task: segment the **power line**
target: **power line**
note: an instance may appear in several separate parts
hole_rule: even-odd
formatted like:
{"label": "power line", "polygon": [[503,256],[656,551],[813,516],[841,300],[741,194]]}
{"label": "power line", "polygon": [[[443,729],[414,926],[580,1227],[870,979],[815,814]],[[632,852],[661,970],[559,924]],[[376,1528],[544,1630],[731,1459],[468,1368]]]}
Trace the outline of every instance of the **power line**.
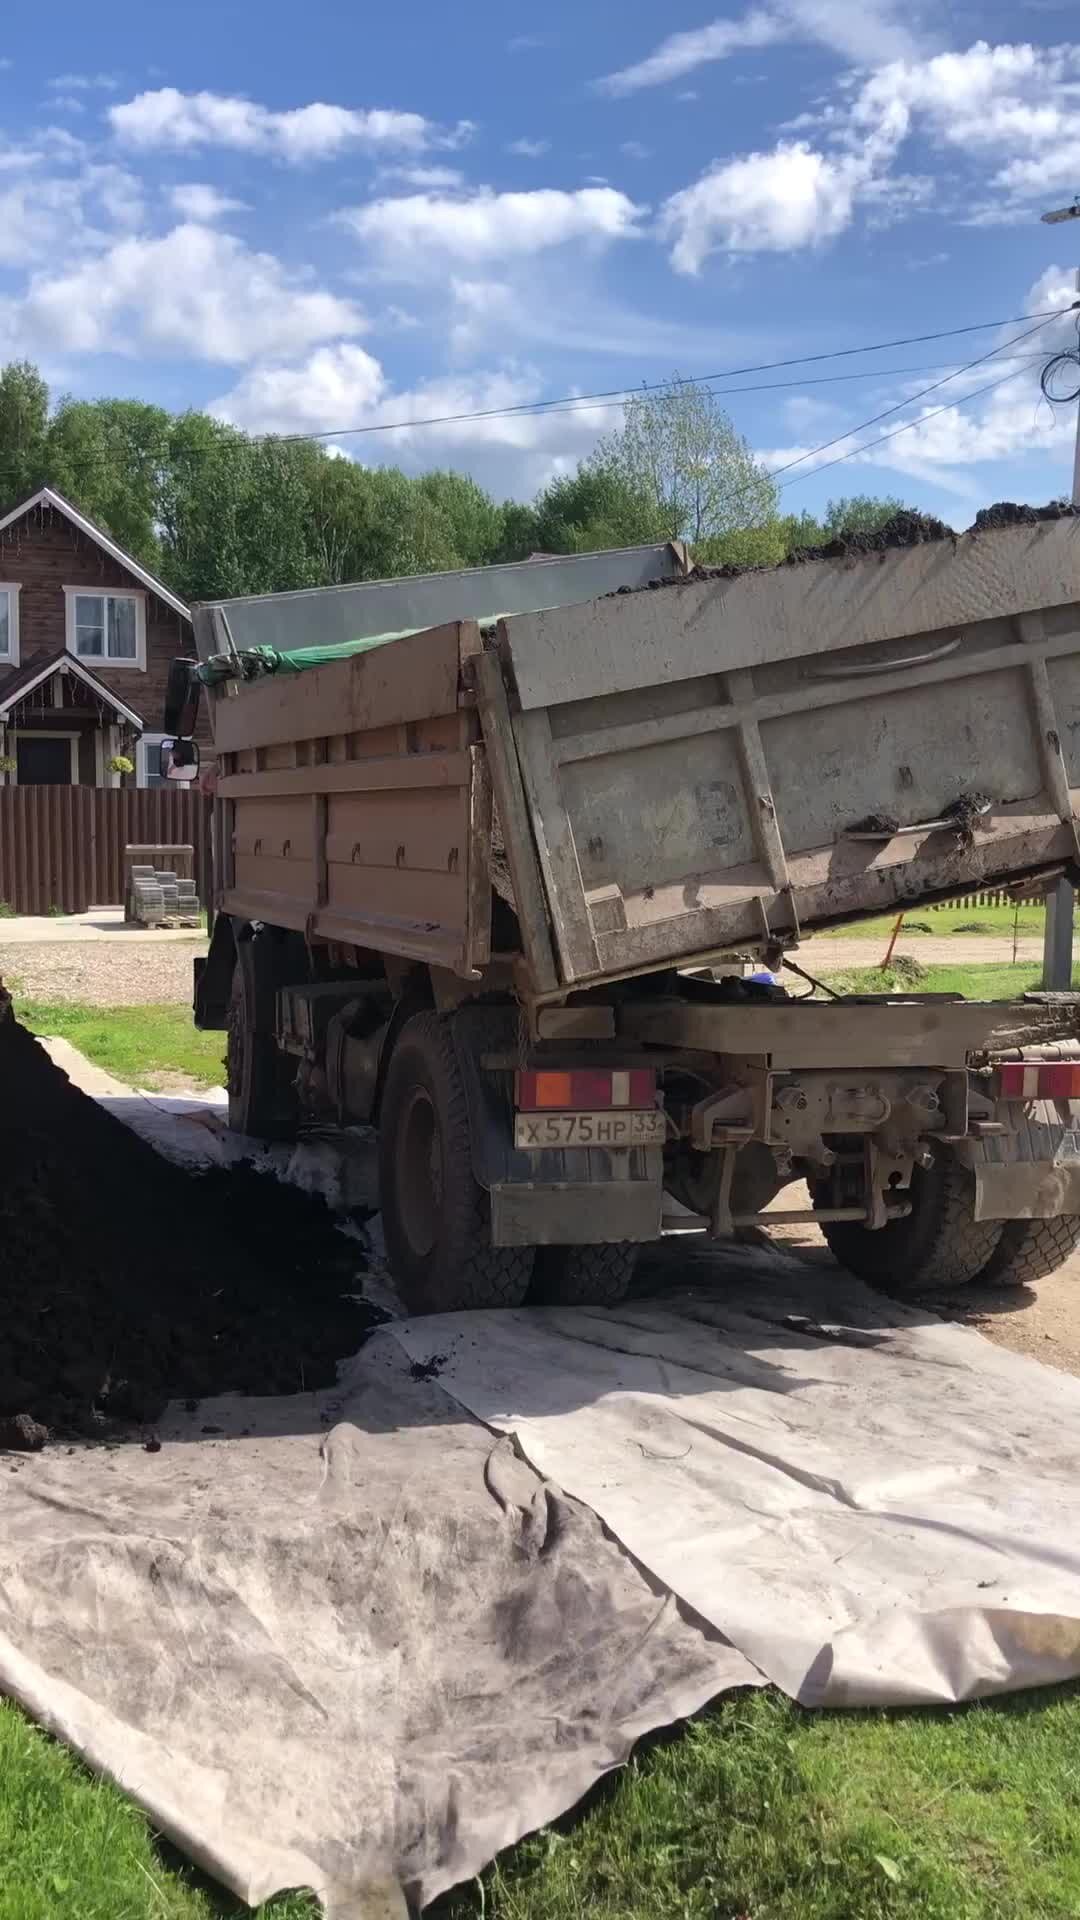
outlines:
{"label": "power line", "polygon": [[[702,388],[712,396],[720,398],[735,398],[742,394],[754,394],[785,391],[819,385],[849,383],[868,380],[884,382],[892,378],[927,372],[959,373],[972,363],[919,363],[915,365],[869,368],[854,372],[749,384],[735,387]],[[22,472],[22,466],[10,461],[0,461],[0,472]],[[567,413],[584,410],[589,403],[582,402],[580,406],[551,408],[550,413]],[[1044,353],[1041,351],[1017,357],[1028,364],[1044,360]],[[86,454],[78,464],[84,469],[99,465],[99,460]],[[279,435],[249,436],[253,441],[278,443]],[[622,401],[597,402],[597,406],[614,407],[621,405]],[[310,436],[297,436],[304,440]],[[206,457],[214,450],[208,449]]]}
{"label": "power line", "polygon": [[852,429],[848,429],[814,449],[801,454],[781,467],[771,470],[769,477],[774,479],[856,434],[861,432],[924,398],[952,380],[1010,349],[1044,328],[1048,323],[1047,318],[1041,318],[1036,324],[966,363],[915,393],[876,414]]}
{"label": "power line", "polygon": [[[1023,373],[1024,367],[1018,367],[1001,377],[951,401],[868,442],[862,444],[811,470],[815,476],[915,428],[940,415],[956,409],[1003,386]],[[784,491],[789,486],[812,475],[804,474],[784,483],[779,491]],[[807,454],[804,458],[812,458],[813,454]]]}
{"label": "power line", "polygon": [[679,377],[664,381],[582,395],[567,395],[552,399],[410,419],[276,435],[251,436],[286,443],[329,438],[337,439],[541,413],[578,411],[603,402],[621,403],[640,394],[677,390],[683,386],[708,386],[711,382],[733,379],[756,373],[783,370],[787,368],[929,342],[1029,320],[1046,321],[1072,309],[1058,308],[1005,320],[994,320],[861,346],[797,356],[696,376]]}

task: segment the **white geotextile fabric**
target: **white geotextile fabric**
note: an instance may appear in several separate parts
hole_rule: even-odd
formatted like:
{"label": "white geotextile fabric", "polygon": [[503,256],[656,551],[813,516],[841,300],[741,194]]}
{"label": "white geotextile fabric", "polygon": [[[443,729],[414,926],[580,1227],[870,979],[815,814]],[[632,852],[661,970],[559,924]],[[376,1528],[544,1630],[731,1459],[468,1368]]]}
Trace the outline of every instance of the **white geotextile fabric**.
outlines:
{"label": "white geotextile fabric", "polygon": [[520,1311],[402,1322],[393,1332],[414,1361],[440,1355],[441,1386],[486,1423],[513,1436],[531,1465],[592,1508],[639,1561],[727,1637],[766,1676],[806,1705],[847,1706],[956,1701],[1080,1674],[1080,1381],[998,1348],[971,1331],[883,1299],[842,1273],[767,1251],[740,1249],[725,1260],[682,1251],[676,1272],[703,1277],[697,1291],[611,1310]]}
{"label": "white geotextile fabric", "polygon": [[390,1920],[481,1870],[496,1852],[569,1808],[650,1729],[692,1713],[721,1690],[761,1680],[737,1652],[634,1564],[588,1510],[541,1480],[514,1452],[413,1371],[385,1332],[353,1362],[336,1393],[267,1400],[230,1398],[170,1414],[160,1451],[56,1448],[0,1474],[0,1688],[125,1788],[188,1855],[253,1905],[286,1887],[312,1886],[336,1920]]}

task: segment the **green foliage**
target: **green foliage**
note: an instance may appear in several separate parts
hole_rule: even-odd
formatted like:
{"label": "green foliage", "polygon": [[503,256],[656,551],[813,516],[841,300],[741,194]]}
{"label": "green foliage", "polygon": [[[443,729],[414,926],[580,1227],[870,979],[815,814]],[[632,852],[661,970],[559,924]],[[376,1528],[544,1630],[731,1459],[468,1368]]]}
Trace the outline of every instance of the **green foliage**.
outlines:
{"label": "green foliage", "polygon": [[906,506],[896,495],[879,497],[861,494],[830,499],[822,516],[817,516],[804,510],[801,514],[784,516],[778,523],[787,553],[825,545],[842,532],[874,532]]}
{"label": "green foliage", "polygon": [[13,362],[0,369],[0,447],[3,463],[0,473],[0,500],[4,505],[16,503],[43,485],[46,473],[45,445],[48,427],[49,397],[47,385],[33,365],[27,362]]}
{"label": "green foliage", "polygon": [[548,553],[588,552],[661,540],[667,537],[663,516],[648,494],[631,480],[607,454],[598,452],[594,459],[580,465],[576,473],[555,478],[539,495],[535,511],[536,550]]}
{"label": "green foliage", "polygon": [[899,512],[904,511],[906,503],[895,496],[878,497],[861,494],[829,500],[824,517],[825,538],[831,538],[843,531],[873,532]]}
{"label": "green foliage", "polygon": [[496,501],[470,477],[447,469],[412,477],[393,467],[362,467],[312,441],[251,437],[201,412],[171,413],[133,400],[61,398],[50,416],[48,387],[35,368],[25,361],[0,369],[0,442],[5,458],[4,500],[14,502],[48,482],[189,601],[472,567],[525,558],[533,552],[574,553],[683,537],[703,564],[773,565],[797,547],[823,543],[839,525],[876,526],[901,504],[862,496],[831,502],[822,521],[807,514],[778,518],[776,488],[709,391],[689,381],[630,399],[622,428],[602,441],[591,458],[549,482],[532,505]]}
{"label": "green foliage", "polygon": [[708,388],[685,381],[661,391],[634,396],[626,405],[624,427],[601,441],[588,466],[616,477],[630,493],[648,503],[659,531],[647,537],[682,538],[696,551],[715,549],[715,543],[744,531],[768,529],[777,519],[777,487]]}

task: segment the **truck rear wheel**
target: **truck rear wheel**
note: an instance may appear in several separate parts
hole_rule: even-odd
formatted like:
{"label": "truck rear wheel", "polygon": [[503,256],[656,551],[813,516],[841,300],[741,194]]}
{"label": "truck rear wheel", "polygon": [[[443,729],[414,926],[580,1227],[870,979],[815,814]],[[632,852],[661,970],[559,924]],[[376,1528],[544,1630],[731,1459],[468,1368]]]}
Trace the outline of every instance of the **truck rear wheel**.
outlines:
{"label": "truck rear wheel", "polygon": [[964,1285],[983,1270],[996,1249],[1003,1228],[1000,1221],[977,1221],[974,1217],[974,1176],[945,1147],[934,1146],[931,1167],[914,1169],[911,1186],[912,1213],[875,1231],[853,1222],[822,1222],[822,1233],[838,1261],[858,1276],[895,1294],[914,1294],[934,1287]]}
{"label": "truck rear wheel", "polygon": [[389,1064],[379,1118],[379,1173],[384,1235],[393,1277],[411,1313],[428,1313],[522,1305],[532,1277],[534,1248],[492,1246],[488,1197],[473,1177],[468,1108],[463,1080],[448,1027],[436,1014],[416,1014],[403,1029]]}
{"label": "truck rear wheel", "polygon": [[263,1139],[290,1139],[296,1135],[297,1103],[292,1081],[291,1062],[282,1056],[275,1039],[274,1022],[277,975],[268,935],[257,933],[237,945],[227,1029],[228,1124],[232,1130]]}
{"label": "truck rear wheel", "polygon": [[1045,1277],[1063,1265],[1080,1243],[1080,1216],[1064,1215],[1052,1218],[1006,1221],[997,1245],[977,1277],[979,1281],[1002,1286],[1024,1286]]}
{"label": "truck rear wheel", "polygon": [[614,1306],[624,1300],[630,1288],[639,1250],[636,1242],[542,1247],[537,1250],[533,1281],[529,1297],[534,1304],[557,1305]]}

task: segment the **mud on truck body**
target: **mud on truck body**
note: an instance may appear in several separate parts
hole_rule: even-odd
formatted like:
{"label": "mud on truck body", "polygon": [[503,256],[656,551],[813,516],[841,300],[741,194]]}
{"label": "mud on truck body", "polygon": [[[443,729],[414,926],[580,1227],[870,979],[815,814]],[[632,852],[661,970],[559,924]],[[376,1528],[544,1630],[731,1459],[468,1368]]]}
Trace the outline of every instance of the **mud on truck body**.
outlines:
{"label": "mud on truck body", "polygon": [[194,771],[193,702],[208,697],[216,751],[215,914],[209,957],[197,965],[196,1022],[228,1031],[229,1124],[251,1135],[288,1137],[307,1121],[377,1127],[385,1244],[410,1310],[619,1299],[639,1249],[673,1225],[721,1237],[756,1221],[784,1186],[806,1180],[813,1205],[769,1217],[815,1221],[847,1267],[895,1287],[1039,1277],[1080,1241],[1080,1009],[1068,994],[989,1004],[915,993],[814,998],[744,976],[747,956],[774,970],[801,934],[865,915],[1076,871],[1078,846],[1071,794],[1080,786],[1080,522],[1066,515],[950,539],[712,577],[692,571],[676,545],[210,604],[195,609],[199,673],[178,662],[166,719],[178,771]]}

